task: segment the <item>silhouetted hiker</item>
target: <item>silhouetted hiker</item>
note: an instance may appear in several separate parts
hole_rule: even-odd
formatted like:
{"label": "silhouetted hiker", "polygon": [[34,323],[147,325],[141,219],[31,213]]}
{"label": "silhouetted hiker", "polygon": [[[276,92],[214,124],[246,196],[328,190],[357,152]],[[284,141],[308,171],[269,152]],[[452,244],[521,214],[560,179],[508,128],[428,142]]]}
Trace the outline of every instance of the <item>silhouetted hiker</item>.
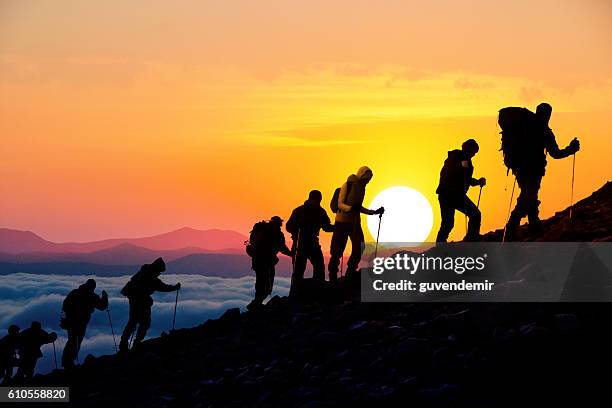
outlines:
{"label": "silhouetted hiker", "polygon": [[469,139],[462,144],[462,148],[450,151],[440,173],[440,179],[437,191],[441,214],[441,223],[436,242],[446,242],[454,224],[455,209],[462,212],[469,218],[468,229],[463,241],[474,241],[479,239],[480,234],[481,214],[478,208],[467,196],[467,192],[470,186],[484,186],[486,182],[485,178],[476,179],[472,177],[474,170],[471,159],[480,149],[475,139]]}
{"label": "silhouetted hiker", "polygon": [[366,186],[373,177],[373,172],[367,166],[363,166],[354,174],[350,175],[345,183],[334,194],[331,204],[331,209],[336,213],[335,220],[335,226],[332,238],[330,250],[331,254],[328,267],[330,281],[336,281],[341,257],[342,257],[349,237],[351,241],[351,254],[347,263],[347,277],[356,271],[359,264],[364,247],[364,236],[361,224],[361,213],[371,215],[384,213],[383,206],[376,210],[371,210],[363,207]]}
{"label": "silhouetted hiker", "polygon": [[319,233],[321,229],[327,232],[333,232],[334,228],[327,213],[320,205],[322,198],[321,192],[317,190],[313,190],[309,194],[308,200],[302,205],[294,209],[286,225],[286,230],[291,234],[293,242],[292,251],[294,254],[294,260],[293,273],[291,283],[290,296],[295,295],[303,278],[306,267],[307,261],[309,259],[313,267],[313,279],[323,281],[325,280],[325,268],[323,255],[319,241]]}
{"label": "silhouetted hiker", "polygon": [[108,294],[103,289],[101,297],[95,293],[96,283],[95,279],[90,279],[69,293],[62,304],[63,315],[60,326],[67,331],[68,339],[63,351],[62,358],[62,367],[67,368],[72,367],[80,349],[83,340],[85,336],[87,326],[95,309],[102,311],[108,307]]}
{"label": "silhouetted hiker", "polygon": [[507,240],[512,240],[522,218],[528,216],[530,231],[538,233],[541,229],[541,222],[539,218],[539,206],[538,193],[547,162],[545,151],[554,159],[559,159],[567,157],[577,152],[580,148],[578,139],[574,138],[566,148],[559,149],[553,132],[549,127],[549,122],[553,108],[548,103],[542,103],[537,106],[535,115],[527,109],[511,107],[500,110],[498,123],[502,129],[502,148],[505,164],[513,173],[516,177],[516,181],[521,191],[518,197],[516,205],[507,222],[505,235]]}
{"label": "silhouetted hiker", "polygon": [[21,379],[29,379],[33,376],[38,359],[43,356],[43,355],[40,349],[42,345],[52,343],[57,339],[57,334],[54,332],[49,333],[42,329],[41,322],[35,321],[31,323],[31,327],[22,331],[19,335],[18,343],[19,361],[19,367],[16,374],[16,378]]}
{"label": "silhouetted hiker", "polygon": [[277,256],[279,252],[291,257],[292,253],[285,243],[285,238],[281,229],[283,221],[280,217],[274,215],[269,222],[261,221],[255,224],[250,234],[249,242],[246,249],[247,253],[252,259],[252,268],[256,273],[255,294],[254,299],[247,305],[247,309],[252,310],[256,309],[262,305],[264,299],[272,293],[273,286],[275,275],[275,266],[279,260]]}
{"label": "silhouetted hiker", "polygon": [[19,327],[15,325],[11,325],[8,329],[8,334],[1,339],[0,340],[0,380],[4,383],[11,379],[13,372],[13,367],[18,366],[18,361],[16,355],[19,339]]}
{"label": "silhouetted hiker", "polygon": [[159,275],[166,270],[166,265],[162,258],[158,258],[151,264],[143,264],[140,269],[128,282],[121,291],[124,296],[128,297],[129,303],[129,319],[122,334],[120,344],[120,351],[124,352],[128,350],[129,346],[129,340],[138,325],[138,328],[133,342],[133,346],[137,346],[144,338],[151,324],[151,308],[153,304],[152,294],[157,291],[162,292],[171,292],[180,289],[181,284],[171,285],[163,283],[159,278]]}

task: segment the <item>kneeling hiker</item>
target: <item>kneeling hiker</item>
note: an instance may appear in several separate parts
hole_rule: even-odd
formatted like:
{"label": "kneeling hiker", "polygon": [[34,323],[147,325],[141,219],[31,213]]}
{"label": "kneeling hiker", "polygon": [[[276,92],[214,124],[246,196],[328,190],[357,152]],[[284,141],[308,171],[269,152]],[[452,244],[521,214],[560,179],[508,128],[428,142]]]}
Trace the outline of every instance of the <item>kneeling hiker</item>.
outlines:
{"label": "kneeling hiker", "polygon": [[251,303],[246,308],[252,311],[262,305],[264,299],[272,293],[275,274],[275,266],[279,261],[277,254],[280,252],[288,256],[292,256],[290,249],[286,246],[285,239],[281,229],[283,221],[280,217],[274,215],[269,222],[263,221],[256,223],[251,231],[249,240],[246,250],[247,254],[252,257],[252,268],[255,272],[256,276],[255,291],[255,296]]}
{"label": "kneeling hiker", "polygon": [[158,258],[151,264],[142,265],[139,271],[132,277],[121,291],[124,296],[128,297],[129,303],[129,319],[122,334],[120,344],[120,351],[124,352],[128,350],[128,344],[129,340],[137,326],[139,326],[132,345],[137,346],[144,338],[151,324],[151,308],[153,304],[153,300],[151,296],[154,292],[171,292],[180,289],[181,284],[172,285],[166,284],[159,279],[159,275],[166,270],[166,266],[162,258]]}
{"label": "kneeling hiker", "polygon": [[86,281],[86,282],[70,292],[65,299],[62,307],[64,315],[61,321],[61,327],[67,331],[68,339],[63,351],[62,358],[62,366],[66,368],[72,367],[80,349],[83,340],[85,336],[87,326],[95,309],[102,311],[108,307],[108,294],[103,289],[101,297],[95,294],[96,282],[93,278]]}
{"label": "kneeling hiker", "polygon": [[40,348],[42,345],[52,343],[57,339],[57,335],[55,332],[49,333],[42,329],[41,322],[35,321],[31,323],[31,327],[22,331],[19,335],[18,341],[19,363],[19,367],[16,376],[19,379],[29,379],[33,376],[38,359],[43,356]]}
{"label": "kneeling hiker", "polygon": [[469,139],[462,144],[461,150],[453,150],[448,152],[448,156],[440,173],[439,185],[436,191],[439,200],[441,215],[441,225],[435,242],[446,242],[454,224],[455,209],[461,212],[469,217],[468,230],[463,241],[471,241],[478,240],[480,235],[481,213],[475,204],[468,198],[467,193],[470,186],[484,186],[486,182],[485,178],[476,179],[472,177],[474,169],[471,160],[480,148],[474,139]]}
{"label": "kneeling hiker", "polygon": [[18,366],[18,361],[16,357],[16,353],[19,343],[19,327],[15,325],[11,325],[8,329],[7,335],[0,339],[0,381],[1,379],[3,384],[10,380],[13,374],[13,367]]}
{"label": "kneeling hiker", "polygon": [[384,213],[383,206],[376,210],[371,210],[363,207],[366,186],[373,177],[373,173],[367,166],[363,166],[354,174],[348,177],[347,181],[334,193],[330,207],[336,213],[335,220],[335,225],[330,247],[330,258],[328,268],[330,281],[336,281],[340,262],[346,247],[347,241],[350,237],[351,243],[351,254],[347,264],[347,277],[357,270],[364,247],[364,236],[361,224],[361,213],[371,215]]}
{"label": "kneeling hiker", "polygon": [[319,233],[321,229],[327,232],[333,232],[334,228],[326,212],[320,205],[322,198],[321,192],[317,190],[313,190],[309,194],[308,200],[302,205],[294,209],[286,225],[286,230],[291,234],[293,242],[292,251],[294,254],[294,261],[290,292],[290,296],[295,295],[303,279],[307,261],[309,259],[313,267],[313,279],[323,281],[325,280],[325,268],[323,255],[319,241]]}

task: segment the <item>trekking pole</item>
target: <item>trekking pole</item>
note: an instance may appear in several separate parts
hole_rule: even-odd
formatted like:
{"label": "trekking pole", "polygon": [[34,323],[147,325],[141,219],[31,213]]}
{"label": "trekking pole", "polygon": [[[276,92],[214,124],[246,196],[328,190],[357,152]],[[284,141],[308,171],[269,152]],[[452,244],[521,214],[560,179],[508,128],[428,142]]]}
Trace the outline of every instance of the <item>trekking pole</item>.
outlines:
{"label": "trekking pole", "polygon": [[573,156],[572,167],[571,189],[570,207],[569,210],[569,217],[570,221],[572,219],[573,211],[573,202],[574,188],[575,168],[576,155],[574,152]]}
{"label": "trekking pole", "polygon": [[106,309],[108,317],[111,330],[113,338],[115,349],[117,353],[118,351],[118,347],[117,347],[115,335],[114,330],[112,323],[110,312],[109,308],[107,306],[107,309]]}
{"label": "trekking pole", "polygon": [[173,319],[172,326],[172,331],[176,330],[175,329],[175,323],[177,307],[178,299],[180,288],[178,288],[176,292],[175,304],[174,309]]}
{"label": "trekking pole", "polygon": [[58,368],[57,357],[55,343],[55,339],[52,344],[53,344],[54,358],[56,371]]}
{"label": "trekking pole", "polygon": [[341,258],[340,272],[341,278],[343,275],[343,263],[344,257],[343,254]]}
{"label": "trekking pole", "polygon": [[375,259],[377,256],[377,252],[379,240],[380,228],[381,228],[382,216],[384,214],[379,214],[379,222],[378,229],[377,233],[375,250],[374,257]]}
{"label": "trekking pole", "polygon": [[508,209],[508,214],[506,219],[506,223],[504,227],[502,239],[502,243],[505,242],[506,233],[507,229],[507,224],[509,220],[513,197],[516,184],[516,177],[515,177],[511,193],[510,201]]}
{"label": "trekking pole", "polygon": [[291,259],[292,257],[292,273],[290,283],[290,292],[291,294],[291,289],[294,288],[295,270],[296,264],[296,260],[299,244],[300,239],[301,229],[298,229],[298,233],[295,242],[294,240],[292,245],[293,253]]}
{"label": "trekking pole", "polygon": [[480,186],[480,187],[477,203],[477,208],[479,208],[479,204],[481,199],[481,195],[483,186]]}

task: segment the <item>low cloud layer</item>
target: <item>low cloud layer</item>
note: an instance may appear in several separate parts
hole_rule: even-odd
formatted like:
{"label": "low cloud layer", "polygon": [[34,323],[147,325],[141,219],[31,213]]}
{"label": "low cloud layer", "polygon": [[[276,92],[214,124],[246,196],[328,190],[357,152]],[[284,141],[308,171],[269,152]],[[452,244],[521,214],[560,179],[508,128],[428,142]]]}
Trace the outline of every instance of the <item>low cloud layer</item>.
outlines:
{"label": "low cloud layer", "polygon": [[[66,332],[59,328],[59,322],[62,302],[67,294],[91,276],[74,276],[19,274],[0,276],[0,336],[5,336],[9,324],[16,324],[23,329],[28,327],[34,319],[40,321],[46,330],[58,332],[56,344],[58,363],[66,340]],[[244,308],[254,295],[254,277],[247,277],[232,279],[194,275],[174,275],[168,274],[161,277],[164,282],[171,284],[182,282],[176,319],[176,328],[192,327],[212,318],[216,318],[229,308],[234,307]],[[96,311],[93,315],[83,342],[80,355],[81,360],[88,354],[99,355],[115,353],[107,312]],[[129,276],[119,277],[96,277],[98,294],[103,288],[109,293],[110,313],[117,342],[128,318],[128,300],[119,293]],[[176,292],[170,293],[157,293],[153,296],[155,301],[152,312],[152,324],[147,337],[157,337],[164,331],[171,329]],[[47,372],[54,368],[53,345],[47,345],[42,348],[44,357],[39,360],[36,372]],[[290,283],[288,278],[276,277],[274,294],[287,295]]]}

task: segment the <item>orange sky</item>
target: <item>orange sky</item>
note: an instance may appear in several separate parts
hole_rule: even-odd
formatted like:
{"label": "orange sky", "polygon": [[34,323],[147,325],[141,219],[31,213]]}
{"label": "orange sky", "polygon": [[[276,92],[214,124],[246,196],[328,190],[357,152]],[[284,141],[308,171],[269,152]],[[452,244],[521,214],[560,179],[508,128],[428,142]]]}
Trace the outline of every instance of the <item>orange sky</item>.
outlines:
{"label": "orange sky", "polygon": [[[0,226],[32,230],[52,240],[81,240],[153,234],[184,226],[229,228],[247,233],[254,221],[276,214],[287,216],[312,187],[322,189],[326,205],[333,190],[361,165],[368,164],[375,172],[366,200],[388,186],[406,185],[422,191],[435,209],[434,238],[439,219],[435,190],[440,167],[448,151],[470,136],[478,140],[482,149],[474,161],[477,175],[489,179],[482,198],[483,231],[503,226],[509,198],[496,127],[496,112],[500,107],[512,105],[532,107],[545,100],[555,108],[551,124],[562,147],[577,135],[584,147],[577,157],[576,198],[582,198],[603,184],[611,174],[609,120],[612,110],[612,3],[606,0],[528,1],[413,1],[98,1],[2,1],[0,5]],[[541,192],[543,217],[569,205],[571,160],[550,162]],[[456,239],[463,233],[462,220],[458,225]]]}

